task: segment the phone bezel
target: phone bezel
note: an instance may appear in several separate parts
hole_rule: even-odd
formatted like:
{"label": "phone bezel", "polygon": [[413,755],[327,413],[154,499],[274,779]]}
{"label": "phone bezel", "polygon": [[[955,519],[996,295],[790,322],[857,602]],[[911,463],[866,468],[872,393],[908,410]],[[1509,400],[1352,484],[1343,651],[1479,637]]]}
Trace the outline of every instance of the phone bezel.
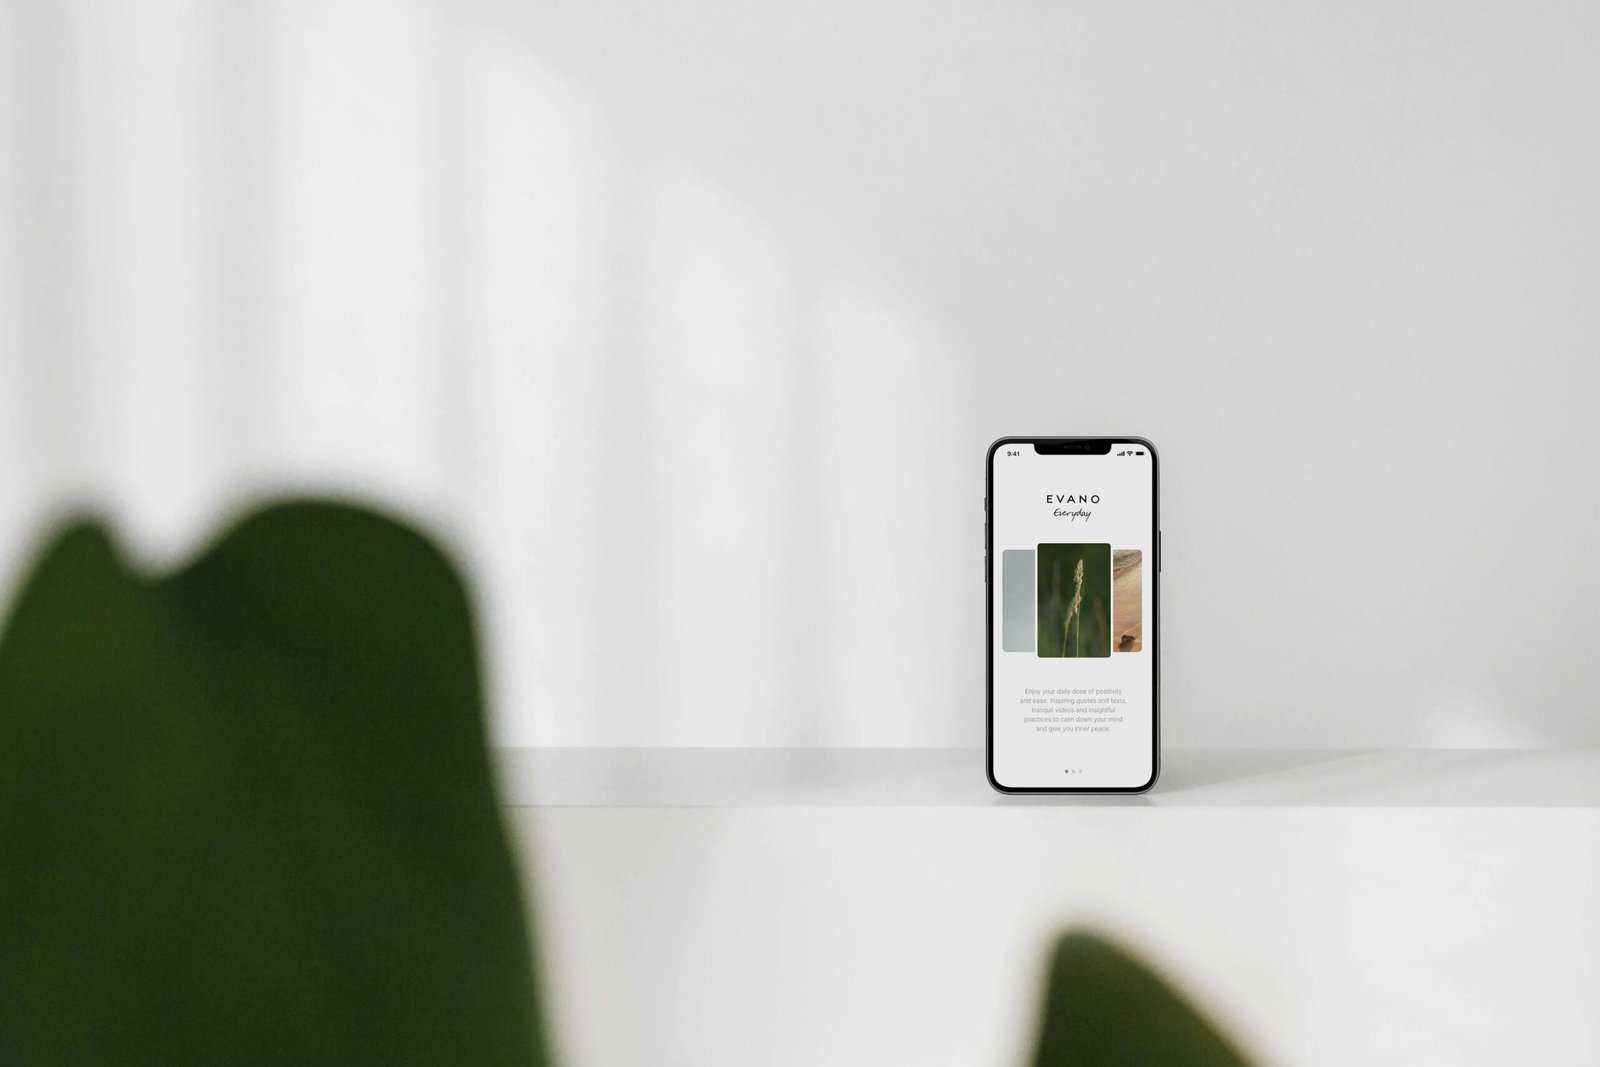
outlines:
{"label": "phone bezel", "polygon": [[[1160,598],[1159,589],[1162,551],[1159,509],[1159,454],[1153,443],[1142,436],[1125,435],[1106,437],[1008,436],[997,439],[989,446],[985,466],[985,556],[984,585],[986,617],[986,776],[992,788],[1006,795],[1045,794],[1139,794],[1147,792],[1155,786],[1161,771],[1160,724]],[[994,728],[993,705],[994,666],[994,597],[992,589],[993,527],[993,460],[997,450],[1006,445],[1087,445],[1093,448],[1114,443],[1130,443],[1144,446],[1151,456],[1151,512],[1153,553],[1156,565],[1149,569],[1151,584],[1151,623],[1149,632],[1152,674],[1151,706],[1152,726],[1152,771],[1150,779],[1141,785],[1123,787],[1005,786],[996,779],[994,771]]]}

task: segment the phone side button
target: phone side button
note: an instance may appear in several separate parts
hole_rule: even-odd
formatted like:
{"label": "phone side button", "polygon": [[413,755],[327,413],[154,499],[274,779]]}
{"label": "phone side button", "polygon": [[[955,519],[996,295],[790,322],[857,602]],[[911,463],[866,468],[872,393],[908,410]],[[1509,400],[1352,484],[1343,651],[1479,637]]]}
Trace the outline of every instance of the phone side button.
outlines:
{"label": "phone side button", "polygon": [[1158,567],[1158,573],[1161,573],[1164,565],[1164,531],[1158,531],[1157,557]]}

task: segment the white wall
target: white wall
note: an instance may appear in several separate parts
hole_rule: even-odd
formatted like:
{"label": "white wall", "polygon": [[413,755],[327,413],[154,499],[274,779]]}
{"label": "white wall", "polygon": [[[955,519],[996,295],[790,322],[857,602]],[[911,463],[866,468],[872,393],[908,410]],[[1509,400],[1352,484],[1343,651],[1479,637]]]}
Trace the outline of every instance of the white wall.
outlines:
{"label": "white wall", "polygon": [[63,500],[90,498],[117,515],[152,559],[172,559],[237,501],[281,485],[350,489],[437,524],[469,558],[485,598],[501,740],[516,744],[977,744],[982,714],[981,463],[985,443],[1004,432],[1140,432],[1158,441],[1165,462],[1167,738],[1175,745],[1600,745],[1600,679],[1587,666],[1600,566],[1582,539],[1596,482],[1592,401],[1600,384],[1600,139],[1600,11],[1583,4],[924,4],[871,0],[794,4],[329,0],[318,4],[0,0],[0,464],[0,552],[9,560]]}

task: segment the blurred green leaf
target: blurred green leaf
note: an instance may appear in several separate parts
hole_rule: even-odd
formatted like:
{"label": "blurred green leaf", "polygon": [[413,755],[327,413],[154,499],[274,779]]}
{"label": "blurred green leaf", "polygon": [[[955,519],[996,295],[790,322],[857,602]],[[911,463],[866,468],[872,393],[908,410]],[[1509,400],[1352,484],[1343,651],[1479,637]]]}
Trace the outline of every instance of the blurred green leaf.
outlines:
{"label": "blurred green leaf", "polygon": [[243,520],[189,567],[154,580],[130,568],[100,525],[77,524],[56,538],[24,583],[0,642],[0,1050],[18,1064],[545,1064],[546,1058],[522,898],[492,786],[473,623],[461,580],[440,551],[414,531],[367,511],[323,502],[275,505]]}
{"label": "blurred green leaf", "polygon": [[1035,1067],[1246,1067],[1247,1061],[1181,997],[1151,970],[1108,941],[1089,933],[1073,932],[1060,937],[1053,951]]}

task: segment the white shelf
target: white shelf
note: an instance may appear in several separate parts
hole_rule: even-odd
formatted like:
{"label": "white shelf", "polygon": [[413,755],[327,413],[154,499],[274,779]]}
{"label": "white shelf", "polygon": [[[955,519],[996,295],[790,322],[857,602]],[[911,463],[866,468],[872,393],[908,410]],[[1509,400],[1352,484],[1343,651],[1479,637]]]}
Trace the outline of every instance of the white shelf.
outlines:
{"label": "white shelf", "polygon": [[1142,796],[1022,797],[997,795],[985,782],[981,749],[752,748],[505,748],[497,750],[505,804],[521,807],[937,807],[1070,806],[1600,808],[1600,749],[1532,750],[1345,750],[1177,749],[1164,753],[1162,776],[1155,790]]}

